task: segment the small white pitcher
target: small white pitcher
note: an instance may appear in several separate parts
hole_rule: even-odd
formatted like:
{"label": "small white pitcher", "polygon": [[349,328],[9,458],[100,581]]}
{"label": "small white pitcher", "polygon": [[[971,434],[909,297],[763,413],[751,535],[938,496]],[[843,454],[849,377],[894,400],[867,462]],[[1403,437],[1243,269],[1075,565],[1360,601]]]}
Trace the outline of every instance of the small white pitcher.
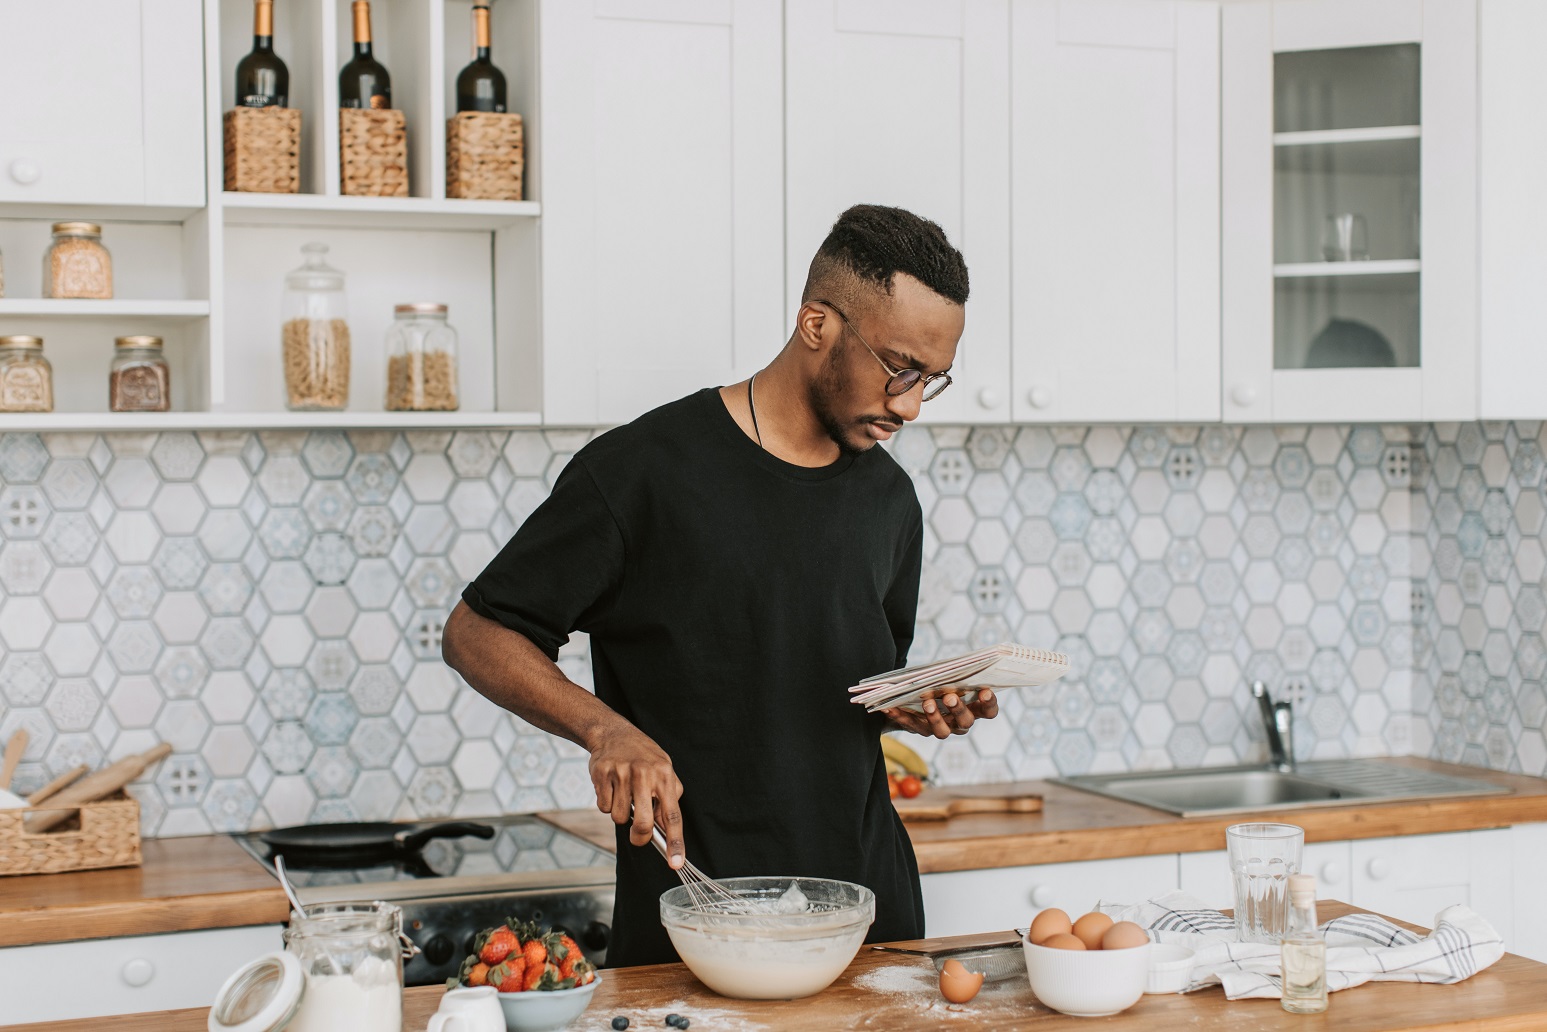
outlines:
{"label": "small white pitcher", "polygon": [[503,1010],[497,998],[497,990],[491,986],[451,988],[444,994],[437,1011],[429,1020],[426,1032],[505,1032],[506,1026]]}

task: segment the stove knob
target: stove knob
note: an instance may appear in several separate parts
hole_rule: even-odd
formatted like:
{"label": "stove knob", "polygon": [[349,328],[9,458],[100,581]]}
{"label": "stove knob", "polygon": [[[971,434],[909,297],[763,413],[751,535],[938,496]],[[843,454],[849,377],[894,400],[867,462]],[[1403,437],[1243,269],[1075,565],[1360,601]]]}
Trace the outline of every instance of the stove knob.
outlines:
{"label": "stove knob", "polygon": [[592,921],[586,928],[581,940],[585,948],[592,950],[602,950],[607,948],[610,940],[610,926],[599,921]]}
{"label": "stove knob", "polygon": [[450,939],[443,935],[437,934],[424,943],[422,948],[424,957],[431,965],[439,966],[450,960],[455,951],[455,945]]}

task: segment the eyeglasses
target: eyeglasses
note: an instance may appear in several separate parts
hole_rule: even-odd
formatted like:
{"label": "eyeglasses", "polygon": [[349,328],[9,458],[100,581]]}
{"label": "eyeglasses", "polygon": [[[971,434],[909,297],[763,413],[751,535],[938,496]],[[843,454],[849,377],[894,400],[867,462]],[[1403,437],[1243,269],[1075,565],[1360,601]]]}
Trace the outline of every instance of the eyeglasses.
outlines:
{"label": "eyeglasses", "polygon": [[927,375],[914,368],[895,369],[872,348],[844,312],[827,300],[813,299],[812,303],[820,304],[832,309],[890,375],[884,391],[890,396],[901,396],[922,382],[923,390],[921,400],[926,402],[938,396],[953,382],[949,374],[943,371]]}

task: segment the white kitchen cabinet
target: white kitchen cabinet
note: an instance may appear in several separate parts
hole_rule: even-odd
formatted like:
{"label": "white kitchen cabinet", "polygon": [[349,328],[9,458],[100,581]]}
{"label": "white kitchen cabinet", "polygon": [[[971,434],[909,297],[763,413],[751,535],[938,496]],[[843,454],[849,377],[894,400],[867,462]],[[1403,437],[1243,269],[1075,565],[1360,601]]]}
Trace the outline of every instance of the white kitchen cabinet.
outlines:
{"label": "white kitchen cabinet", "polygon": [[33,0],[0,0],[0,95],[9,99],[0,108],[0,202],[91,205],[142,204],[197,208],[205,203],[204,163],[203,48],[201,0],[72,0],[45,4]]}
{"label": "white kitchen cabinet", "polygon": [[[1234,893],[1227,852],[1221,850],[1179,854],[1179,882],[1181,890],[1201,900],[1209,906],[1223,909],[1233,907]],[[1316,876],[1318,898],[1354,903],[1350,862],[1351,854],[1349,841],[1306,843],[1303,854],[1303,869]]]}
{"label": "white kitchen cabinet", "polygon": [[1477,289],[1477,9],[1475,0],[1256,0],[1223,7],[1223,418],[1228,422],[1463,420],[1478,412]]}
{"label": "white kitchen cabinet", "polygon": [[221,984],[237,968],[260,955],[282,948],[282,925],[262,925],[0,948],[0,1021],[21,1024],[209,1006]]}
{"label": "white kitchen cabinet", "polygon": [[1547,823],[1514,826],[1510,830],[1509,850],[1513,861],[1511,912],[1514,916],[1512,951],[1547,964],[1547,882],[1541,875],[1547,853]]}
{"label": "white kitchen cabinet", "polygon": [[1094,909],[1098,902],[1137,902],[1178,888],[1177,856],[1173,854],[1119,858],[928,874],[921,876],[927,934],[932,937],[996,931],[1027,926],[1037,911],[1057,906],[1075,917]]}
{"label": "white kitchen cabinet", "polygon": [[782,344],[783,250],[782,41],[779,0],[545,0],[541,8],[544,219],[542,242],[543,409],[547,424],[620,423],[703,386],[728,383],[772,359]]}
{"label": "white kitchen cabinet", "polygon": [[1016,0],[1012,9],[1013,412],[1015,420],[1050,422],[1212,420],[1219,419],[1220,329],[1219,7],[1211,2],[1144,0]]}
{"label": "white kitchen cabinet", "polygon": [[1360,840],[1351,842],[1352,901],[1363,908],[1429,927],[1440,910],[1452,904],[1466,904],[1488,919],[1501,934],[1508,948],[1513,949],[1513,920],[1511,830],[1507,828],[1455,833]]}
{"label": "white kitchen cabinet", "polygon": [[923,419],[934,422],[1006,422],[1011,418],[1010,379],[1010,102],[1009,0],[787,0],[785,7],[785,111],[787,228],[781,336],[764,354],[769,358],[791,331],[812,256],[841,212],[857,203],[899,206],[937,222],[966,258],[971,284],[965,331],[952,370],[953,388],[922,407]]}

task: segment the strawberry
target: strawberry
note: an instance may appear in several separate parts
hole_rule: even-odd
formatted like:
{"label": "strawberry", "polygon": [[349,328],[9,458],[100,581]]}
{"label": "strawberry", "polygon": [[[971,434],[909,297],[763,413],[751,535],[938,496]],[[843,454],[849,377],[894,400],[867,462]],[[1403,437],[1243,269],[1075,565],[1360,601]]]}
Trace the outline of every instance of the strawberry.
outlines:
{"label": "strawberry", "polygon": [[565,978],[571,978],[576,972],[577,965],[584,963],[584,957],[576,943],[567,935],[560,933],[556,938],[556,944],[550,947],[550,953],[557,961],[560,975]]}
{"label": "strawberry", "polygon": [[480,960],[486,964],[493,965],[501,963],[514,951],[520,948],[520,943],[515,933],[508,926],[501,926],[489,931],[486,937],[481,935],[482,942],[478,944],[477,952]]}
{"label": "strawberry", "polygon": [[464,980],[467,986],[482,986],[488,984],[488,976],[491,969],[489,964],[479,962],[469,969]]}
{"label": "strawberry", "polygon": [[490,969],[487,974],[487,984],[493,985],[499,992],[519,992],[527,988],[525,981],[527,966],[521,956],[515,955]]}
{"label": "strawberry", "polygon": [[534,964],[528,963],[525,969],[525,974],[522,981],[522,988],[526,990],[534,990],[540,988],[539,984],[543,979],[547,966],[544,962],[540,961]]}
{"label": "strawberry", "polygon": [[529,969],[534,966],[540,970],[548,959],[548,950],[541,938],[533,938],[525,940],[521,945],[521,952]]}

